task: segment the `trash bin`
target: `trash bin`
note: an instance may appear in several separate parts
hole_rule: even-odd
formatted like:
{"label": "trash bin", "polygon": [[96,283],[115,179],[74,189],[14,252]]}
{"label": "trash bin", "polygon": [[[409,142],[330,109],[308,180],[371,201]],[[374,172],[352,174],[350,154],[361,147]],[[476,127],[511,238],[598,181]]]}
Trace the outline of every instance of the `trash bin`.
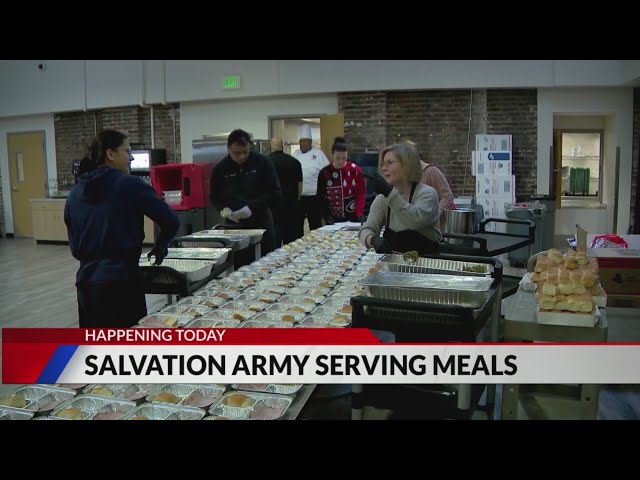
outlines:
{"label": "trash bin", "polygon": [[555,231],[555,222],[556,200],[555,195],[544,195],[534,195],[529,198],[529,202],[538,202],[546,207],[542,224],[542,252],[554,247]]}
{"label": "trash bin", "polygon": [[[529,246],[523,247],[508,253],[508,259],[511,266],[516,267],[525,267],[530,256],[543,250],[542,245],[542,239],[544,235],[543,219],[546,208],[543,204],[527,203],[520,204],[507,204],[505,211],[507,219],[524,220],[532,220],[535,224],[535,239],[534,243],[531,247],[531,253],[529,250]],[[507,224],[507,233],[518,235],[527,235],[529,230],[528,225],[511,224]]]}

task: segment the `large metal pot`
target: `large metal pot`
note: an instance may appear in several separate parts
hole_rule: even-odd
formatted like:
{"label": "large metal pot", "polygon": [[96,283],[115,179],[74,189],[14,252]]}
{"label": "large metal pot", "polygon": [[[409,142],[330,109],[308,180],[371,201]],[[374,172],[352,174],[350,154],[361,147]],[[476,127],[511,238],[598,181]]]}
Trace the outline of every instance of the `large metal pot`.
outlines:
{"label": "large metal pot", "polygon": [[[469,209],[459,208],[456,210],[445,210],[444,233],[465,234],[474,234],[475,216],[475,210]],[[450,239],[452,238],[446,240],[448,243],[458,245],[462,244],[465,241],[461,239]]]}

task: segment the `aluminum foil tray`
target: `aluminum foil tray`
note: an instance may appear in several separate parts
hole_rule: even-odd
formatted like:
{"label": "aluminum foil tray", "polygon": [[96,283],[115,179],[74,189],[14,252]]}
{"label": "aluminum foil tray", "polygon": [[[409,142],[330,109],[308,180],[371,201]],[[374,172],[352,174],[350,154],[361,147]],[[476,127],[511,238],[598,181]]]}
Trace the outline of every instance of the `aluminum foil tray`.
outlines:
{"label": "aluminum foil tray", "polygon": [[301,313],[305,313],[309,312],[315,308],[316,304],[289,303],[288,303],[277,303],[268,307],[266,311],[269,312],[282,312]]}
{"label": "aluminum foil tray", "polygon": [[80,393],[87,384],[65,384],[62,383],[53,385],[54,386],[62,388],[74,390],[78,393]]}
{"label": "aluminum foil tray", "polygon": [[251,237],[246,235],[239,236],[233,235],[226,235],[217,230],[203,230],[181,238],[186,240],[185,245],[188,241],[188,244],[194,247],[201,247],[210,248],[211,242],[215,242],[216,240],[225,239],[231,244],[231,248],[235,251],[242,250],[250,246]]}
{"label": "aluminum foil tray", "polygon": [[278,321],[259,321],[251,319],[246,321],[241,324],[238,328],[291,328],[292,324],[288,322]]}
{"label": "aluminum foil tray", "polygon": [[[171,268],[185,275],[188,281],[195,282],[206,278],[210,275],[214,262],[207,260],[190,260],[166,259],[162,263],[163,267]],[[155,268],[148,260],[145,256],[139,263],[140,267],[145,268]]]}
{"label": "aluminum foil tray", "polygon": [[493,278],[466,276],[443,275],[427,274],[409,274],[393,272],[379,272],[376,274],[368,277],[360,281],[360,284],[371,287],[398,287],[411,289],[446,290],[462,290],[472,292],[482,292],[488,290],[493,282]]}
{"label": "aluminum foil tray", "polygon": [[266,305],[276,302],[281,295],[275,294],[269,294],[265,293],[261,294],[253,293],[243,293],[234,299],[236,301],[241,302],[245,302],[256,303],[254,302],[263,303]]}
{"label": "aluminum foil tray", "polygon": [[33,411],[17,408],[8,407],[4,406],[0,406],[0,420],[30,420],[34,415]]}
{"label": "aluminum foil tray", "polygon": [[266,309],[268,305],[267,303],[257,301],[255,302],[241,302],[236,300],[229,302],[225,303],[219,307],[220,309],[233,310],[245,310],[254,312],[260,312]]}
{"label": "aluminum foil tray", "polygon": [[216,401],[226,390],[225,385],[211,384],[171,384],[161,386],[146,397],[147,402],[156,403],[169,404],[201,408],[207,408]]}
{"label": "aluminum foil tray", "polygon": [[324,296],[301,296],[287,295],[283,295],[278,301],[284,303],[307,304],[319,304],[326,300]]}
{"label": "aluminum foil tray", "polygon": [[350,316],[352,312],[344,311],[342,310],[342,306],[336,306],[328,305],[326,306],[322,305],[310,312],[315,315],[328,315],[332,316],[341,315],[346,315]]}
{"label": "aluminum foil tray", "polygon": [[215,415],[233,418],[240,418],[262,420],[278,419],[282,417],[292,403],[292,397],[287,396],[244,391],[246,392],[229,392],[222,396],[209,410],[210,415]]}
{"label": "aluminum foil tray", "polygon": [[488,264],[457,261],[440,259],[424,258],[420,257],[415,261],[405,261],[403,255],[394,254],[384,255],[381,260],[390,272],[437,274],[459,275],[462,274],[466,276],[483,276],[490,275],[490,269]]}
{"label": "aluminum foil tray", "polygon": [[334,280],[328,281],[330,280],[323,280],[318,282],[311,280],[306,280],[304,276],[303,279],[296,284],[295,287],[302,288],[326,288],[330,289],[334,287],[338,282]]}
{"label": "aluminum foil tray", "polygon": [[62,418],[70,420],[117,420],[121,418],[136,406],[135,402],[125,400],[116,398],[109,398],[91,395],[79,395],[58,406],[51,414],[52,417]]}
{"label": "aluminum foil tray", "polygon": [[285,281],[294,282],[300,280],[304,274],[293,273],[295,272],[286,273],[279,269],[275,271],[268,278],[269,281]]}
{"label": "aluminum foil tray", "polygon": [[233,299],[239,295],[240,291],[226,290],[225,289],[224,285],[219,288],[207,288],[201,289],[194,293],[195,298],[196,297],[219,298],[223,300],[222,303]]}
{"label": "aluminum foil tray", "polygon": [[259,321],[278,321],[288,323],[291,325],[296,322],[300,321],[305,315],[305,313],[287,312],[263,312],[256,315],[252,320]]}
{"label": "aluminum foil tray", "polygon": [[348,297],[330,297],[332,298],[328,298],[321,304],[324,306],[334,306],[339,308],[345,305],[350,305],[350,298]]}
{"label": "aluminum foil tray", "polygon": [[256,283],[256,287],[260,288],[277,287],[282,287],[286,289],[291,288],[295,286],[298,286],[296,281],[280,279],[274,279],[272,280],[270,276],[268,279],[261,280],[260,282]]}
{"label": "aluminum foil tray", "polygon": [[61,403],[75,396],[77,392],[74,390],[45,385],[24,385],[16,388],[0,398],[0,406],[6,406],[29,410],[39,414],[46,414],[50,412]]}
{"label": "aluminum foil tray", "polygon": [[154,404],[150,403],[145,403],[136,407],[123,416],[121,420],[200,420],[205,416],[206,412],[199,408],[158,403]]}
{"label": "aluminum foil tray", "polygon": [[330,268],[324,266],[315,269],[311,272],[309,272],[309,275],[318,275],[327,277],[327,279],[337,279],[344,275],[344,269],[340,268]]}
{"label": "aluminum foil tray", "polygon": [[172,328],[183,327],[193,319],[194,317],[190,315],[184,315],[160,313],[156,313],[147,316],[139,320],[138,324],[146,327],[163,328]]}
{"label": "aluminum foil tray", "polygon": [[193,317],[201,316],[211,311],[211,307],[183,304],[178,304],[174,305],[171,305],[164,308],[157,313],[162,314],[166,314],[181,315]]}
{"label": "aluminum foil tray", "polygon": [[[207,248],[201,247],[191,248],[188,247],[184,248],[169,248],[166,259],[206,260],[213,261],[215,266],[219,266],[227,260],[229,253],[233,250],[230,248]],[[141,260],[147,260],[147,256],[148,252],[144,252],[141,257]]]}
{"label": "aluminum foil tray", "polygon": [[128,400],[133,401],[137,404],[143,403],[147,395],[158,388],[158,384],[131,384],[126,386],[126,388],[119,393],[116,397]]}
{"label": "aluminum foil tray", "polygon": [[[210,282],[207,286],[207,288],[215,288],[225,290],[242,291],[250,285],[254,285],[256,283],[249,279],[227,278],[224,278]],[[245,282],[246,279],[250,282]]]}
{"label": "aluminum foil tray", "polygon": [[228,301],[220,297],[214,296],[192,296],[181,299],[177,304],[177,306],[181,306],[185,305],[192,306],[199,306],[208,307],[208,309],[215,308]]}
{"label": "aluminum foil tray", "polygon": [[294,287],[286,291],[287,295],[294,296],[306,296],[308,295],[314,297],[320,297],[329,295],[330,289],[328,288],[300,287]]}
{"label": "aluminum foil tray", "polygon": [[244,310],[216,309],[218,310],[213,310],[205,316],[199,318],[212,319],[237,320],[240,321],[248,320],[252,318],[257,314],[253,311]]}
{"label": "aluminum foil tray", "polygon": [[86,395],[90,395],[111,398],[115,397],[119,397],[120,395],[129,385],[125,384],[89,384],[83,389],[82,393]]}
{"label": "aluminum foil tray", "polygon": [[266,393],[290,395],[294,395],[302,388],[303,384],[234,384],[230,387],[235,390],[248,391]]}
{"label": "aluminum foil tray", "polygon": [[234,328],[238,326],[241,322],[239,320],[227,319],[219,319],[207,317],[199,317],[190,322],[184,328]]}
{"label": "aluminum foil tray", "polygon": [[214,231],[219,232],[224,235],[241,236],[250,236],[250,244],[255,244],[261,242],[264,234],[267,231],[263,229],[222,229]]}
{"label": "aluminum foil tray", "polygon": [[259,284],[261,285],[256,285],[249,288],[244,291],[252,294],[259,293],[273,294],[278,296],[288,291],[287,287]]}
{"label": "aluminum foil tray", "polygon": [[[377,274],[362,280],[362,284],[367,286],[368,294],[373,297],[386,299],[423,302],[437,304],[455,305],[470,308],[479,308],[486,302],[487,298],[486,292],[490,287],[493,281],[492,277],[475,277],[444,275],[416,274],[409,274],[390,272],[378,272]],[[426,278],[421,282],[420,277]]]}
{"label": "aluminum foil tray", "polygon": [[300,325],[307,326],[324,326],[345,327],[351,324],[351,316],[349,315],[339,313],[331,315],[316,315],[314,311],[314,313],[307,316],[300,322]]}

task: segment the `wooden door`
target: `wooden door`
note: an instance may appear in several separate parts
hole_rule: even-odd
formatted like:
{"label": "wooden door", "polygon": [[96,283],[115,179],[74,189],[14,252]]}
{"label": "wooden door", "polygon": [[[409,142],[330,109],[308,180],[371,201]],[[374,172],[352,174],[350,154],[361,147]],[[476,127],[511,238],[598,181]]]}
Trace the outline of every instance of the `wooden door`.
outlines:
{"label": "wooden door", "polygon": [[47,183],[46,178],[45,147],[45,132],[33,132],[29,133],[8,133],[9,169],[14,231],[15,236],[33,237],[32,208],[30,199],[37,198],[45,198]]}
{"label": "wooden door", "polygon": [[562,130],[553,130],[553,139],[552,156],[553,154],[552,170],[550,173],[552,181],[551,185],[554,189],[549,192],[554,193],[556,198],[556,209],[561,209],[562,187]]}
{"label": "wooden door", "polygon": [[331,149],[335,136],[340,136],[344,137],[344,113],[339,113],[334,115],[328,115],[320,117],[321,147],[329,160],[332,158]]}

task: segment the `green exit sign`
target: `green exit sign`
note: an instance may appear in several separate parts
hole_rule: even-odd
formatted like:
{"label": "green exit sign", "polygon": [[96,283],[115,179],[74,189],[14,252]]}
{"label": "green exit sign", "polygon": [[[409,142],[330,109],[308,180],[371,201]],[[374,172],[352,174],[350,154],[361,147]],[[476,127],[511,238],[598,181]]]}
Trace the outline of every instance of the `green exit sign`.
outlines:
{"label": "green exit sign", "polygon": [[223,89],[226,90],[231,90],[240,89],[240,78],[239,74],[234,76],[227,76],[223,78]]}

